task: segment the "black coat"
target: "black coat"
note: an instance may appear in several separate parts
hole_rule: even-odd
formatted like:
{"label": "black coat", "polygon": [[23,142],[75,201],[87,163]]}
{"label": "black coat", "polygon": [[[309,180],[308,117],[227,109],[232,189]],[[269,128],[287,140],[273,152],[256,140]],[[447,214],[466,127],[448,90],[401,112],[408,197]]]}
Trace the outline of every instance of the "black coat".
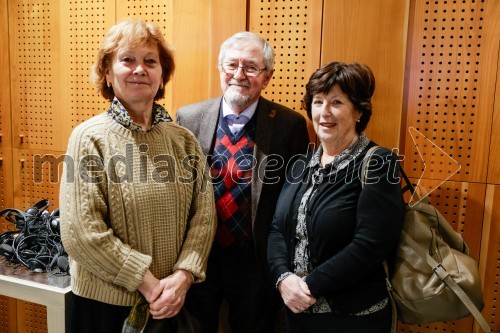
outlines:
{"label": "black coat", "polygon": [[[378,149],[371,159],[380,163],[369,168],[367,183],[363,190],[358,175],[366,151],[375,144],[371,141],[367,148],[345,168],[337,172],[336,179],[331,179],[319,184],[317,192],[310,200],[307,211],[306,221],[309,243],[310,259],[313,269],[305,280],[314,298],[324,296],[334,312],[342,314],[358,312],[365,309],[386,297],[385,276],[382,263],[391,257],[398,242],[404,218],[404,205],[399,177],[399,167],[396,156],[385,148]],[[306,166],[311,156],[297,159],[294,168],[289,169],[288,178],[279,197],[273,222],[268,240],[268,259],[274,281],[282,274],[289,271],[293,272],[293,261],[295,245],[295,232],[299,203],[311,179],[312,172]]]}

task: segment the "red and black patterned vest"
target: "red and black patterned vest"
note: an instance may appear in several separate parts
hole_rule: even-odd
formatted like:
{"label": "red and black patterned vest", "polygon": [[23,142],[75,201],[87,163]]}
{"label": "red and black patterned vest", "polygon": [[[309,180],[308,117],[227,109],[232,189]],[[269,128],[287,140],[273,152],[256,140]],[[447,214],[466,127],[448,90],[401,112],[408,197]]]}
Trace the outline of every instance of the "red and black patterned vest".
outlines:
{"label": "red and black patterned vest", "polygon": [[254,165],[253,148],[254,150],[255,124],[254,118],[249,120],[242,130],[235,135],[231,132],[224,118],[221,116],[218,124],[213,152],[211,158],[211,174],[213,181],[215,199],[218,218],[218,226],[215,238],[216,245],[222,248],[234,247],[239,248],[252,241],[251,208],[251,191],[252,169]]}

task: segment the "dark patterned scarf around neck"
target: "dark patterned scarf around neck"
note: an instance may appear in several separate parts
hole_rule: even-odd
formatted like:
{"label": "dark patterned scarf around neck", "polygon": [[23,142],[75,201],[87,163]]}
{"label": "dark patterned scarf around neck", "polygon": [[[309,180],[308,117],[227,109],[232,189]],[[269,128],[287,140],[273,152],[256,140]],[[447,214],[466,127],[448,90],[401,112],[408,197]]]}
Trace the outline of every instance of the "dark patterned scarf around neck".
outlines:
{"label": "dark patterned scarf around neck", "polygon": [[356,141],[338,155],[329,163],[322,167],[321,166],[320,160],[323,153],[323,148],[321,144],[318,149],[314,154],[309,162],[308,167],[314,169],[313,177],[313,181],[318,182],[322,182],[323,179],[329,177],[331,174],[343,169],[353,160],[366,148],[370,141],[370,139],[366,137],[364,133],[361,134]]}
{"label": "dark patterned scarf around neck", "polygon": [[[111,102],[110,108],[107,113],[118,123],[124,127],[132,131],[143,131],[142,127],[134,122],[128,112],[118,99],[115,97]],[[152,130],[155,125],[162,122],[172,122],[172,119],[164,107],[154,101],[152,113],[153,117],[153,122],[151,127],[148,131]]]}

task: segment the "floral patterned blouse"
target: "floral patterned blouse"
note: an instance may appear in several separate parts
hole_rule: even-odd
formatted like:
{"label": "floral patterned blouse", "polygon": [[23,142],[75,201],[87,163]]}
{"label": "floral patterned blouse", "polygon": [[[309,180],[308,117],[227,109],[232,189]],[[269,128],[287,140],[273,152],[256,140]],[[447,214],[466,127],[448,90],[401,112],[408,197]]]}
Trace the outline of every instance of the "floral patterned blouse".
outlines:
{"label": "floral patterned blouse", "polygon": [[[115,97],[111,102],[110,108],[107,112],[116,122],[120,124],[124,127],[132,131],[143,131],[142,127],[134,122],[128,112],[118,99]],[[165,121],[168,122],[172,122],[172,119],[164,107],[154,101],[153,106],[153,122],[151,128],[147,131],[149,131],[157,124]]]}

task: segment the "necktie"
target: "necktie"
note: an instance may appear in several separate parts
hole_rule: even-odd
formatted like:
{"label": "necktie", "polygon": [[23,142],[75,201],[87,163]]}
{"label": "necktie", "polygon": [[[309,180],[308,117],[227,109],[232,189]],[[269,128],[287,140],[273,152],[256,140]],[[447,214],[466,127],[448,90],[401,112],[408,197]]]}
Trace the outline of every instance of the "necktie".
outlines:
{"label": "necktie", "polygon": [[225,119],[233,135],[236,135],[244,126],[248,121],[250,119],[246,116],[244,115],[240,115],[230,114],[225,116]]}

